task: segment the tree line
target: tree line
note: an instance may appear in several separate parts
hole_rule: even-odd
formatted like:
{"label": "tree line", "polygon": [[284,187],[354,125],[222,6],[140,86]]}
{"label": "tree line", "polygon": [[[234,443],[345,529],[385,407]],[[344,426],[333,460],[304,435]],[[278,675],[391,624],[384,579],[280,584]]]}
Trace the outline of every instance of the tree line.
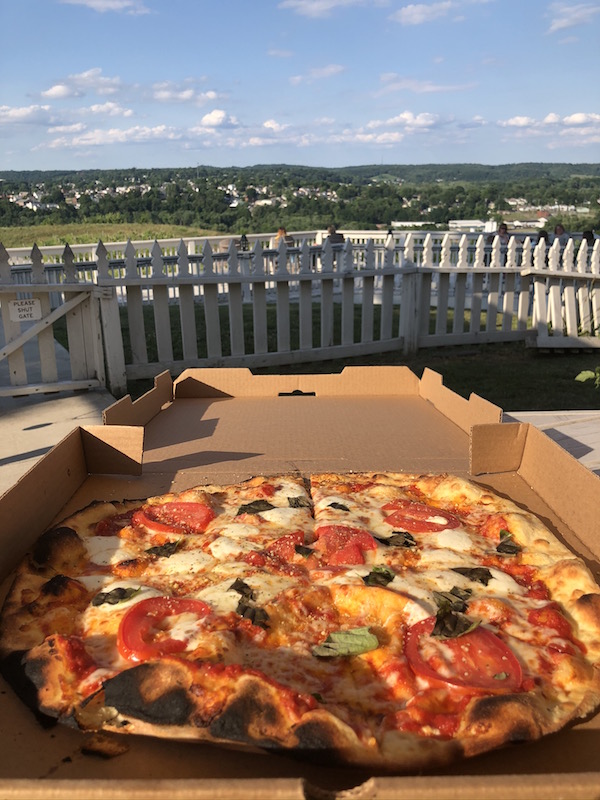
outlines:
{"label": "tree line", "polygon": [[[562,206],[590,208],[585,218],[565,212],[555,214],[569,229],[600,228],[600,164],[557,164],[532,163],[495,166],[471,164],[437,165],[369,165],[334,169],[285,165],[259,165],[241,168],[196,167],[192,168],[61,171],[0,171],[0,226],[82,223],[127,223],[183,225],[233,234],[272,231],[283,225],[289,230],[310,230],[334,223],[341,228],[365,228],[390,225],[392,221],[421,221],[422,227],[447,226],[450,219],[502,219],[512,208],[507,199],[524,198],[531,207],[548,208]],[[35,200],[35,210],[24,203]],[[522,214],[534,217],[534,210]]]}

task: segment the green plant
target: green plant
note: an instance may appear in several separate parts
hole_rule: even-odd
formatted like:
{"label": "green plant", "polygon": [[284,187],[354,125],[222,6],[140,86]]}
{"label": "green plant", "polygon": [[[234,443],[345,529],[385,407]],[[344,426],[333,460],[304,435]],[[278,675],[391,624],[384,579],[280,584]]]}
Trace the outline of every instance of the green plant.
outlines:
{"label": "green plant", "polygon": [[600,389],[600,366],[596,366],[595,370],[584,370],[579,373],[574,379],[578,381],[583,382],[590,380],[594,380],[594,385],[596,389]]}

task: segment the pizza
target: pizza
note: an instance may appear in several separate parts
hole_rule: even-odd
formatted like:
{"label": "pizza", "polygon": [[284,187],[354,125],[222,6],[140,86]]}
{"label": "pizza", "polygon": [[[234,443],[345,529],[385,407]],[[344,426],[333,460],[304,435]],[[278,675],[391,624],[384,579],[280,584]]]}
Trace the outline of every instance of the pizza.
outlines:
{"label": "pizza", "polygon": [[476,482],[448,474],[366,473],[264,476],[231,485],[206,485],[134,501],[94,503],[42,534],[17,570],[0,617],[0,655],[3,671],[16,689],[42,716],[88,730],[189,740],[402,773],[443,765],[506,745],[535,740],[593,714],[600,704],[600,590],[586,566],[533,514]]}

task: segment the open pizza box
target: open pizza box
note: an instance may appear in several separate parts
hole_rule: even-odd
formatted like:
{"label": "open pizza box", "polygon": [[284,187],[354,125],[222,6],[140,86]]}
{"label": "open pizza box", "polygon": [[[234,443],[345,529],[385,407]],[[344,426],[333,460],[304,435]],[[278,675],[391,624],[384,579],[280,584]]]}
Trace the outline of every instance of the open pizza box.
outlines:
{"label": "open pizza box", "polygon": [[[14,567],[45,527],[96,500],[137,499],[202,483],[238,481],[260,474],[374,470],[449,472],[468,477],[531,509],[588,564],[598,580],[600,555],[599,479],[542,433],[528,425],[502,423],[502,410],[474,394],[467,400],[445,388],[441,376],[427,369],[420,380],[406,367],[358,367],[327,375],[254,375],[245,369],[188,369],[174,383],[167,372],[156,377],[154,388],[133,403],[127,396],[104,411],[104,426],[77,427],[0,499],[0,575],[6,591]],[[507,748],[421,775],[377,775],[361,770],[311,764],[282,755],[256,753],[141,737],[108,737],[107,743],[63,726],[44,727],[5,683],[0,680],[0,798],[196,798],[251,799],[424,798],[600,798],[600,716],[535,743]]]}

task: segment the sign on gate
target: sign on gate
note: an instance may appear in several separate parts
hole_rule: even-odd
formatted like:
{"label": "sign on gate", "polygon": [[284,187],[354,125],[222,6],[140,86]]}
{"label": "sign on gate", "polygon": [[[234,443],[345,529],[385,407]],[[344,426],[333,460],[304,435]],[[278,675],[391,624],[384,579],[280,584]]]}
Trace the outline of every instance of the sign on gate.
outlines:
{"label": "sign on gate", "polygon": [[38,321],[42,319],[41,301],[37,298],[31,298],[29,299],[22,299],[9,301],[9,316],[12,322]]}

